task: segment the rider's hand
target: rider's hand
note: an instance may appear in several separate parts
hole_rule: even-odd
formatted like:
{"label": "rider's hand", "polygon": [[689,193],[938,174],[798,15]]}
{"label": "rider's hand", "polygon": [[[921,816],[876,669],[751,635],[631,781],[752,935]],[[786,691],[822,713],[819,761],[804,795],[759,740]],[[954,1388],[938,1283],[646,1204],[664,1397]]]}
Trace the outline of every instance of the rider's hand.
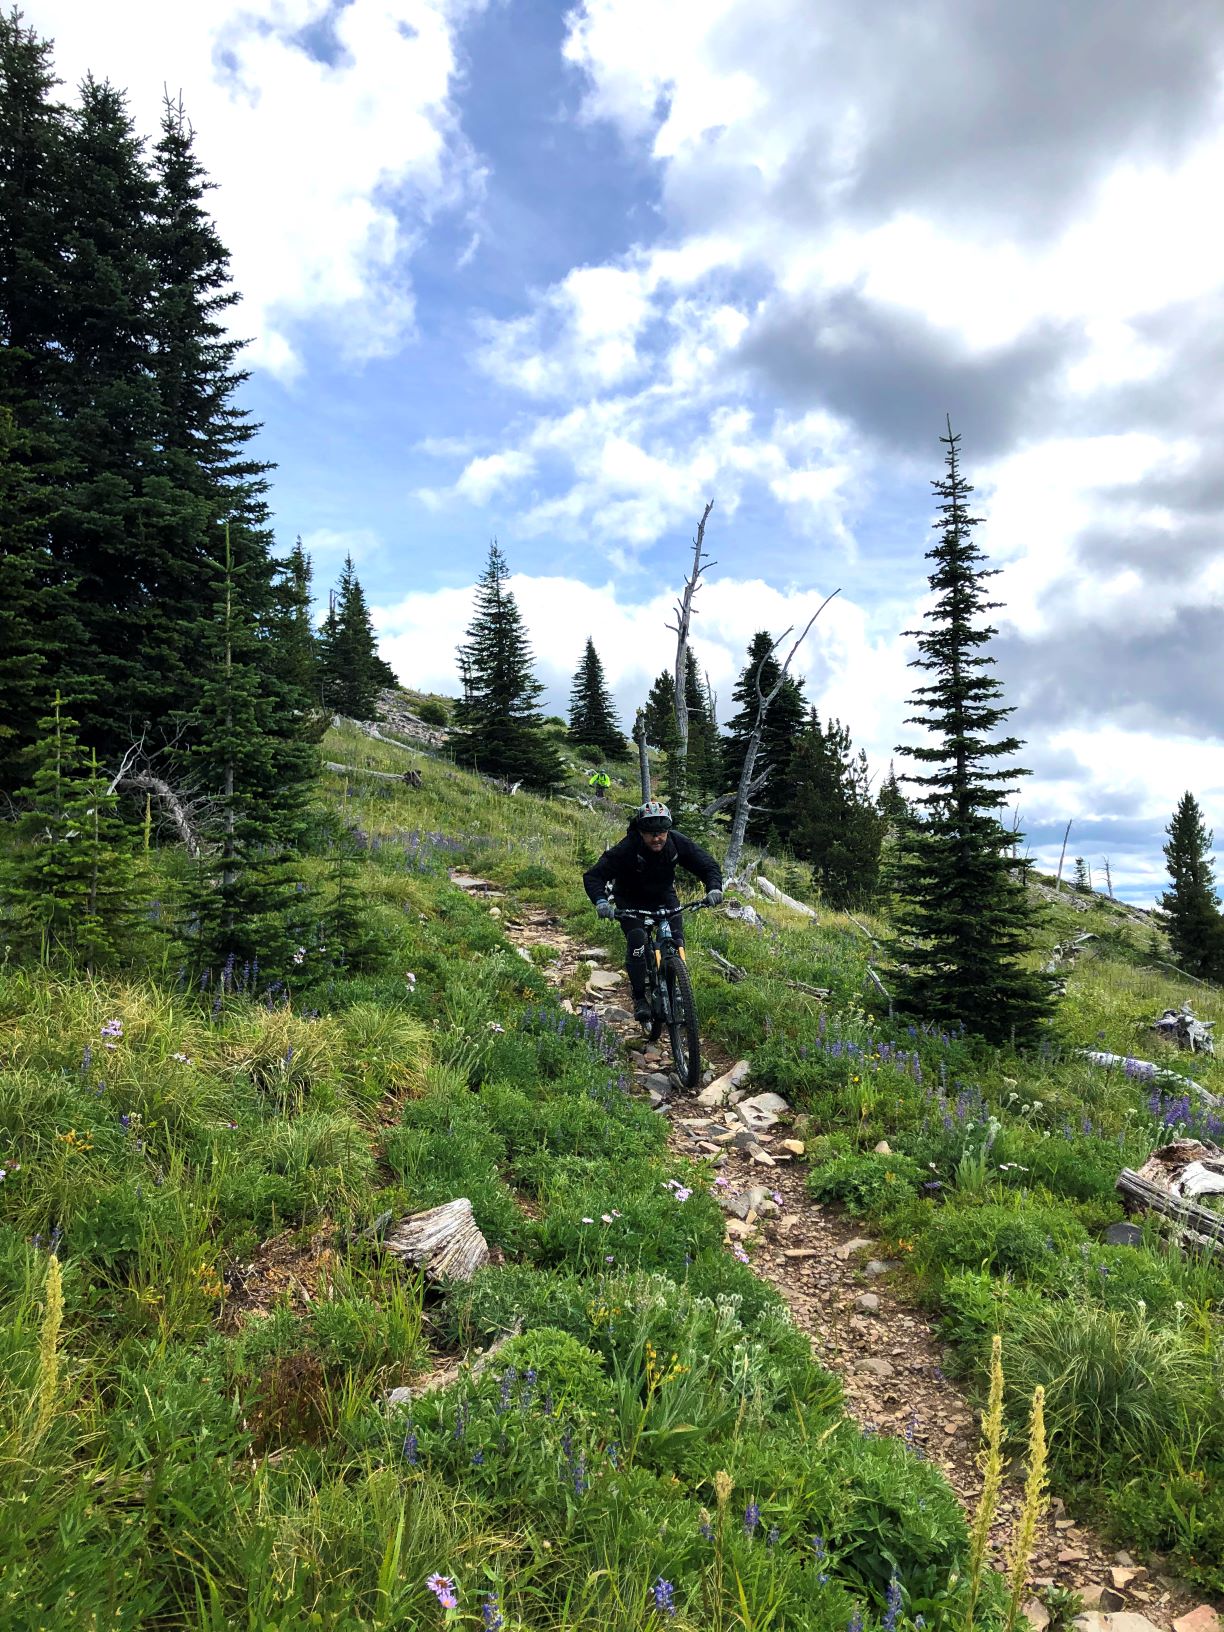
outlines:
{"label": "rider's hand", "polygon": [[599,899],[596,903],[596,907],[597,915],[602,919],[609,919],[615,916],[615,906],[610,900],[605,897]]}
{"label": "rider's hand", "polygon": [[705,899],[706,905],[710,907],[716,907],[723,901],[723,891],[720,889],[713,889],[707,892]]}

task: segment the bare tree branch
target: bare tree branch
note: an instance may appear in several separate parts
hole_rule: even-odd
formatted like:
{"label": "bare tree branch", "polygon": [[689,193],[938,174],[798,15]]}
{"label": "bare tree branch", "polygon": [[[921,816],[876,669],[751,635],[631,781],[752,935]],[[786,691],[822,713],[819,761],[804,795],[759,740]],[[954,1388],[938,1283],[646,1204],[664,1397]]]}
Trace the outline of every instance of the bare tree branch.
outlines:
{"label": "bare tree branch", "polygon": [[686,578],[682,595],[676,605],[676,623],[665,625],[678,636],[674,672],[675,700],[675,713],[678,741],[675,755],[682,761],[686,761],[689,737],[688,709],[686,699],[686,660],[691,623],[693,595],[699,587],[702,572],[715,563],[704,560],[704,534],[707,521],[715,502],[711,499],[705,506],[695,537],[692,573]]}
{"label": "bare tree branch", "polygon": [[[736,792],[726,792],[704,806],[700,813],[702,820],[708,820],[734,803],[737,796]],[[770,774],[770,768],[766,767],[755,778],[747,791],[749,798],[753,797],[765,786]]]}
{"label": "bare tree branch", "polygon": [[156,798],[159,805],[166,814],[191,858],[199,859],[203,847],[200,829],[196,819],[202,801],[185,799],[164,779],[147,770],[124,772],[122,766],[111,786],[111,791],[124,790],[141,791]]}

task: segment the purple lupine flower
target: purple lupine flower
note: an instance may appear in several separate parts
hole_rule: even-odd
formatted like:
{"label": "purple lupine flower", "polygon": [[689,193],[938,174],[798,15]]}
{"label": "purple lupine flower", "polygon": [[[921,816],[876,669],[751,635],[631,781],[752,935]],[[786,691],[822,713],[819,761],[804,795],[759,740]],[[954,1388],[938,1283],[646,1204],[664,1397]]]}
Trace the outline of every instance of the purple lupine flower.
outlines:
{"label": "purple lupine flower", "polygon": [[748,1504],[744,1513],[743,1523],[745,1532],[749,1537],[753,1535],[760,1521],[760,1510],[755,1500]]}
{"label": "purple lupine flower", "polygon": [[481,1612],[482,1616],[482,1623],[487,1632],[500,1632],[505,1625],[504,1618],[500,1611],[497,1593],[489,1592],[484,1595]]}
{"label": "purple lupine flower", "polygon": [[483,1449],[478,1449],[472,1453],[471,1462],[473,1466],[483,1466],[485,1459],[485,1454]]}
{"label": "purple lupine flower", "polygon": [[712,1542],[714,1538],[714,1530],[712,1524],[707,1520],[703,1520],[699,1522],[698,1530],[702,1538],[708,1542]]}
{"label": "purple lupine flower", "polygon": [[889,1584],[886,1594],[886,1610],[881,1624],[885,1632],[893,1632],[902,1606],[902,1593],[895,1574]]}
{"label": "purple lupine flower", "polygon": [[863,1618],[861,1612],[856,1608],[847,1625],[847,1632],[863,1632]]}
{"label": "purple lupine flower", "polygon": [[418,1465],[418,1437],[414,1426],[410,1423],[403,1442],[402,1452],[403,1459],[413,1466]]}
{"label": "purple lupine flower", "polygon": [[675,1590],[674,1585],[660,1576],[655,1583],[653,1590],[655,1605],[660,1612],[673,1616],[676,1612],[674,1597]]}
{"label": "purple lupine flower", "polygon": [[497,1409],[499,1413],[504,1413],[510,1409],[513,1386],[517,1378],[517,1369],[511,1365],[502,1373],[500,1389],[500,1397]]}
{"label": "purple lupine flower", "polygon": [[766,1540],[767,1546],[772,1548],[778,1542],[780,1535],[779,1527],[776,1524],[771,1526],[767,1533]]}

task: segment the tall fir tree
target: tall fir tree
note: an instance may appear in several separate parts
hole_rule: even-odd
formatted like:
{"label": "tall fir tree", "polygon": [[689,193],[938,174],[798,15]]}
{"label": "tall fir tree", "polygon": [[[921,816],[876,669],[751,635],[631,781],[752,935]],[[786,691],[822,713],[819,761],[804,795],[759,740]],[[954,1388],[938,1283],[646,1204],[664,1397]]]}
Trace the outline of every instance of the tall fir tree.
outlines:
{"label": "tall fir tree", "polygon": [[569,738],[573,743],[598,749],[604,756],[614,759],[625,757],[629,751],[629,744],[617,722],[615,706],[607,687],[602,665],[592,639],[588,637],[584,651],[573,679],[570,700]]}
{"label": "tall fir tree", "polygon": [[216,599],[205,650],[209,668],[194,718],[191,762],[198,786],[213,792],[215,802],[214,849],[202,862],[195,903],[198,931],[192,950],[198,967],[234,969],[237,965],[260,966],[268,975],[288,973],[308,907],[295,854],[303,836],[312,752],[290,729],[280,733],[269,719],[270,701],[265,676],[264,640],[244,601],[242,578],[245,569],[235,561],[227,529],[214,580]]}
{"label": "tall fir tree", "polygon": [[58,376],[55,407],[61,419],[68,474],[50,537],[57,566],[71,585],[72,605],[82,635],[61,671],[64,688],[82,720],[85,738],[109,758],[160,722],[192,690],[186,682],[192,644],[174,631],[175,599],[167,593],[166,570],[179,496],[147,485],[159,466],[157,393],[152,370],[151,318],[156,280],[149,237],[155,190],[122,93],[87,76],[67,134],[61,213],[64,243],[60,337],[67,361]]}
{"label": "tall fir tree", "polygon": [[1050,981],[1024,964],[1032,945],[1033,916],[1014,852],[1018,836],[1002,825],[997,816],[1021,770],[1013,765],[992,769],[1023,746],[1017,737],[991,738],[1013,710],[1001,704],[1002,687],[989,671],[995,661],[982,650],[996,632],[983,618],[996,604],[988,600],[984,582],[992,575],[972,537],[977,520],[966,509],[971,488],[959,470],[959,437],[948,426],[944,476],[932,484],[939,501],[939,541],[926,557],[935,564],[928,580],[936,598],[917,637],[920,655],[911,664],[933,677],[914,691],[910,723],[923,727],[934,741],[898,749],[931,769],[904,778],[923,790],[916,798],[925,818],[902,828],[902,891],[895,928],[895,998],[904,1011],[957,1024],[994,1042],[1029,1039],[1050,1010]]}
{"label": "tall fir tree", "polygon": [[346,556],[343,571],[320,637],[319,661],[323,704],[331,712],[362,720],[373,719],[379,691],[399,684],[395,675],[379,654],[371,616],[351,556]]}
{"label": "tall fir tree", "polygon": [[48,549],[51,524],[61,504],[65,477],[65,455],[61,419],[55,408],[65,355],[59,331],[62,318],[64,256],[61,211],[65,169],[66,113],[52,98],[55,86],[50,47],[13,12],[0,14],[0,696],[0,786],[13,789],[24,780],[28,752],[38,735],[38,722],[50,709],[56,671],[79,642],[65,586]]}
{"label": "tall fir tree", "polygon": [[1166,830],[1168,837],[1164,850],[1173,887],[1161,896],[1162,917],[1174,957],[1187,972],[1200,978],[1224,981],[1224,927],[1211,857],[1213,834],[1205,825],[1197,800],[1188,790],[1182,797]]}
{"label": "tall fir tree", "polygon": [[651,746],[668,753],[673,751],[677,738],[675,715],[675,690],[674,677],[670,671],[665,670],[657,678],[652,686],[643,714],[646,739]]}
{"label": "tall fir tree", "polygon": [[[759,751],[754,764],[754,777],[768,768],[769,776],[764,788],[754,800],[746,831],[747,837],[757,844],[789,842],[790,833],[789,766],[807,717],[802,682],[787,676],[766,714]],[[732,693],[732,701],[740,706],[728,723],[728,735],[722,743],[724,784],[729,790],[738,788],[751,734],[757,721],[758,685],[767,697],[779,678],[780,666],[772,654],[773,640],[767,631],[757,631],[749,646],[746,663]]]}
{"label": "tall fir tree", "polygon": [[321,738],[330,718],[321,705],[319,643],[315,635],[312,618],[312,565],[299,537],[287,558],[276,561],[270,639],[269,664],[271,672],[286,690],[302,717],[302,734],[311,740]]}
{"label": "tall fir tree", "polygon": [[675,751],[676,734],[669,749],[665,787],[667,800],[677,820],[684,819],[692,828],[697,820],[697,807],[716,796],[721,790],[722,771],[721,752],[713,698],[690,646],[685,653],[685,699],[688,712],[689,739],[687,752],[683,758]]}
{"label": "tall fir tree", "polygon": [[864,755],[854,755],[848,729],[835,719],[824,727],[813,707],[802,731],[797,735],[788,768],[787,796],[781,811],[795,855],[809,863],[824,901],[837,909],[869,904],[876,896],[885,823],[871,794]]}
{"label": "tall fir tree", "polygon": [[508,567],[496,540],[490,546],[486,567],[476,587],[474,616],[456,656],[464,690],[455,710],[450,742],[459,763],[471,765],[483,773],[510,778],[535,789],[548,790],[562,781],[563,770],[557,751],[543,729],[538,702],[544,689],[534,675],[531,651],[513,593],[508,586]]}

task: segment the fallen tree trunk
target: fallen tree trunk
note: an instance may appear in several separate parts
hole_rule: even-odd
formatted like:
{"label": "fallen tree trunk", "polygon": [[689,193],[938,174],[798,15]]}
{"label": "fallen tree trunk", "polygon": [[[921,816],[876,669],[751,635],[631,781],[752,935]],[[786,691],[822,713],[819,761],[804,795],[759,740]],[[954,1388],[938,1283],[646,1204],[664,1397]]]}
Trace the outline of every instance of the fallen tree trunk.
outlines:
{"label": "fallen tree trunk", "polygon": [[191,858],[198,859],[202,850],[201,838],[192,820],[186,804],[166,781],[150,772],[121,772],[112,784],[112,789],[141,791],[154,797],[169,818]]}
{"label": "fallen tree trunk", "polygon": [[1224,1193],[1224,1159],[1217,1147],[1185,1138],[1155,1151],[1139,1172],[1124,1168],[1115,1185],[1129,1211],[1150,1211],[1174,1221],[1183,1240],[1224,1255],[1224,1217],[1187,1199],[1196,1194]]}
{"label": "fallen tree trunk", "polygon": [[397,773],[386,772],[366,767],[351,766],[324,761],[323,768],[334,773],[344,775],[359,775],[384,780],[389,780],[417,788],[421,787],[422,783],[421,773],[415,769]]}
{"label": "fallen tree trunk", "polygon": [[757,876],[755,885],[771,900],[816,922],[817,915],[814,909],[779,890],[775,885],[763,876]]}
{"label": "fallen tree trunk", "polygon": [[1094,1064],[1107,1068],[1120,1066],[1130,1075],[1138,1080],[1149,1081],[1158,1086],[1172,1084],[1188,1089],[1195,1094],[1204,1105],[1213,1108],[1220,1107],[1224,1102],[1197,1082],[1161,1067],[1152,1062],[1096,1050],[1081,1049],[1076,1052]]}

